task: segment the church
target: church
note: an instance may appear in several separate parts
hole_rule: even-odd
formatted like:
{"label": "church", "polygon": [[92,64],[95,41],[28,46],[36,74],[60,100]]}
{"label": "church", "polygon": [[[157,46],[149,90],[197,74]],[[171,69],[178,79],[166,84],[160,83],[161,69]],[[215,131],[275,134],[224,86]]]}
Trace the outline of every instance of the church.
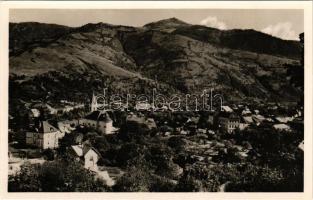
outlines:
{"label": "church", "polygon": [[118,129],[113,126],[113,121],[105,109],[100,109],[102,105],[97,103],[97,97],[93,94],[92,98],[91,105],[90,104],[91,109],[89,114],[83,118],[79,120],[79,124],[82,125],[89,127],[93,127],[94,128],[103,134],[115,134]]}

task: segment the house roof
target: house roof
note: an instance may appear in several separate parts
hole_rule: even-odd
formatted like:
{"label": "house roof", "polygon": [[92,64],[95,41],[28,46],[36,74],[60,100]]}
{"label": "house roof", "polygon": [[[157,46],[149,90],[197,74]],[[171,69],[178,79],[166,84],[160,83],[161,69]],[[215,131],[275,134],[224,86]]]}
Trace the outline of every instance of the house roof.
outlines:
{"label": "house roof", "polygon": [[30,110],[32,111],[31,112],[34,117],[39,117],[40,115],[40,111],[38,109],[34,108]]}
{"label": "house roof", "polygon": [[288,125],[284,124],[275,124],[274,127],[275,129],[286,130],[290,130],[290,127]]}
{"label": "house roof", "polygon": [[58,131],[58,129],[53,126],[47,121],[41,121],[40,120],[39,125],[37,129],[37,132],[42,133],[50,133]]}
{"label": "house roof", "polygon": [[233,112],[233,110],[228,106],[222,106],[222,110],[226,112]]}
{"label": "house roof", "polygon": [[91,150],[93,151],[100,156],[102,155],[93,147],[89,145],[83,144],[81,145],[72,145],[71,148],[73,149],[77,156],[81,157],[84,156]]}
{"label": "house roof", "polygon": [[148,118],[146,121],[147,124],[149,128],[156,128],[157,127],[155,122],[153,118]]}
{"label": "house roof", "polygon": [[260,122],[265,120],[265,117],[259,114],[257,115],[252,115],[253,119],[256,121]]}
{"label": "house roof", "polygon": [[285,123],[286,123],[293,120],[293,117],[277,117],[275,118],[278,122]]}
{"label": "house roof", "polygon": [[107,112],[93,111],[93,112],[89,114],[84,118],[87,119],[97,121],[101,121],[108,122],[112,121],[112,120],[108,114]]}
{"label": "house roof", "polygon": [[129,115],[127,116],[126,121],[131,122],[144,123],[145,121],[144,117],[140,117],[135,114],[130,115],[132,114]]}
{"label": "house roof", "polygon": [[240,120],[240,118],[237,114],[233,113],[225,112],[221,112],[219,115],[219,117],[227,118],[231,120]]}
{"label": "house roof", "polygon": [[77,155],[78,156],[80,157],[83,156],[83,150],[82,145],[72,145],[71,147]]}
{"label": "house roof", "polygon": [[254,122],[251,116],[246,116],[242,117],[245,123],[253,123]]}
{"label": "house roof", "polygon": [[248,109],[246,109],[242,111],[242,115],[252,114],[250,113],[252,112]]}

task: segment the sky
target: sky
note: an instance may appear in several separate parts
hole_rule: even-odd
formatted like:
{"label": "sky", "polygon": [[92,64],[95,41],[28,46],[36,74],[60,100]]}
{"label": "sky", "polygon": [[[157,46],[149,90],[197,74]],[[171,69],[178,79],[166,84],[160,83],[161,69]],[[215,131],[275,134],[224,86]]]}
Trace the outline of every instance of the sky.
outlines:
{"label": "sky", "polygon": [[50,23],[76,27],[89,23],[96,23],[101,22],[119,25],[135,26],[137,27],[152,22],[173,17],[174,17],[191,24],[199,24],[207,26],[226,30],[231,29],[254,29],[283,39],[294,40],[298,40],[298,35],[304,31],[304,15],[303,10],[297,9],[140,9],[97,9],[99,10],[92,9],[14,9],[10,11],[10,22],[35,22]]}

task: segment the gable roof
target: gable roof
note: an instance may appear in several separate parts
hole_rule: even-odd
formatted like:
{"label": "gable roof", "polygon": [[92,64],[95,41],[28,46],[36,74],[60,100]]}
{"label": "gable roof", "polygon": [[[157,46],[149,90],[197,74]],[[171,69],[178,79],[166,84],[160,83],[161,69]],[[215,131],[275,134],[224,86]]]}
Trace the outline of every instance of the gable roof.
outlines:
{"label": "gable roof", "polygon": [[94,111],[92,112],[86,116],[85,115],[85,119],[87,119],[97,121],[111,122],[112,120],[108,114],[107,112]]}
{"label": "gable roof", "polygon": [[229,106],[222,106],[222,110],[226,112],[233,112],[233,108],[232,110]]}
{"label": "gable roof", "polygon": [[81,157],[82,155],[83,157],[83,150],[82,145],[72,145],[71,148],[73,149],[77,156]]}
{"label": "gable roof", "polygon": [[37,128],[37,132],[40,133],[51,133],[56,132],[59,130],[53,126],[47,121],[41,121],[40,120],[39,125]]}
{"label": "gable roof", "polygon": [[77,156],[81,157],[86,155],[90,150],[94,151],[97,155],[101,157],[101,154],[93,147],[89,145],[84,144],[82,145],[72,145],[71,148],[73,149]]}

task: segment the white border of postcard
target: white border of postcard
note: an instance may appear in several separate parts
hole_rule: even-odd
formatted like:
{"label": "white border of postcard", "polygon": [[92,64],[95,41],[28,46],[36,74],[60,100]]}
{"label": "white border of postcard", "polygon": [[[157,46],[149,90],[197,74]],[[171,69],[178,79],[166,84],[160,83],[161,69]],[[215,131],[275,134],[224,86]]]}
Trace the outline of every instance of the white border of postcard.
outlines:
{"label": "white border of postcard", "polygon": [[[0,2],[0,79],[1,102],[0,107],[0,126],[1,130],[0,141],[0,198],[11,199],[56,199],[97,199],[101,198],[110,199],[177,199],[181,200],[190,199],[288,199],[312,199],[312,169],[312,150],[313,110],[312,106],[313,102],[312,95],[313,76],[312,63],[312,1],[238,1],[234,2],[228,1],[163,1],[108,1],[104,2],[98,1],[80,1],[76,2],[72,1],[20,1]],[[72,193],[33,193],[29,192],[23,193],[7,193],[8,151],[8,60],[8,33],[9,9],[13,9],[22,8],[35,8],[39,9],[43,8],[66,9],[185,9],[218,9],[216,8],[225,9],[304,9],[305,55],[305,113],[305,138],[304,189],[304,193],[206,193],[111,193],[86,193],[82,192]]]}

